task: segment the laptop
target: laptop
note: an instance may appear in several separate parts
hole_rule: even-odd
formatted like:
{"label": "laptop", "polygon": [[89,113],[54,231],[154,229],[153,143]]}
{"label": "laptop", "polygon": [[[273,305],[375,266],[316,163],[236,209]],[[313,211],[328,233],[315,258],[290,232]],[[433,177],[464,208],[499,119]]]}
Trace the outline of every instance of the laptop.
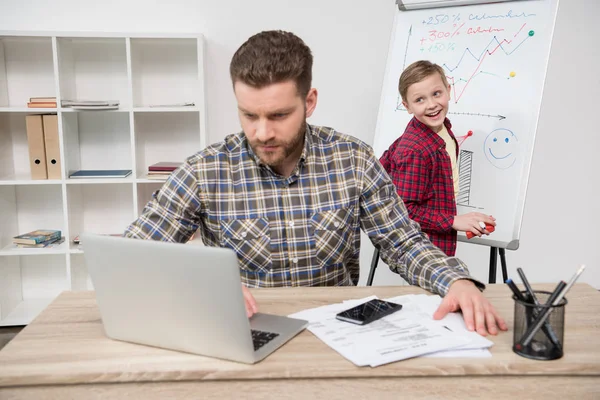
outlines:
{"label": "laptop", "polygon": [[308,321],[281,316],[258,313],[249,319],[246,314],[237,257],[234,251],[230,249],[90,234],[82,234],[81,238],[87,267],[96,293],[97,302],[107,337],[114,339],[251,364],[263,359],[307,327]]}

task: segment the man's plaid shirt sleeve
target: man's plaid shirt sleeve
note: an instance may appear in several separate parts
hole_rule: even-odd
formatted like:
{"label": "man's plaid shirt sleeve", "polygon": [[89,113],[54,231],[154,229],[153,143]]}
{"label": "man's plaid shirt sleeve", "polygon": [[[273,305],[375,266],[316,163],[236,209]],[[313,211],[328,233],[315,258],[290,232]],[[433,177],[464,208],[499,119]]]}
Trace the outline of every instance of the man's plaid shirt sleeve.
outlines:
{"label": "man's plaid shirt sleeve", "polygon": [[[380,249],[380,254],[384,262],[389,265],[390,269],[399,274],[409,283],[444,296],[452,283],[459,279],[471,279],[466,265],[456,257],[449,257],[437,247],[430,242],[417,223],[409,218],[407,210],[403,202],[396,193],[396,188],[381,164],[375,160],[365,172],[364,183],[364,188],[361,201],[362,227],[376,247]],[[481,283],[473,280],[481,289],[485,286]]]}
{"label": "man's plaid shirt sleeve", "polygon": [[151,201],[146,205],[139,218],[126,229],[124,236],[133,238],[185,243],[200,226],[199,211],[201,207],[200,193],[197,189],[197,179],[192,166],[186,161],[181,167],[172,174],[160,190],[154,193]]}

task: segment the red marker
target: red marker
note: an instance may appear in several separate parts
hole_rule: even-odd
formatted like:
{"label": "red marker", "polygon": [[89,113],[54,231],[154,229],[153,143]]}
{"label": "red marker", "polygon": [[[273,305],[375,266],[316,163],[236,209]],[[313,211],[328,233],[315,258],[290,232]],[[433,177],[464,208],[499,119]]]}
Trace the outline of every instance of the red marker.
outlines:
{"label": "red marker", "polygon": [[[493,225],[489,224],[485,224],[485,228],[487,231],[491,233],[495,231],[495,227]],[[475,234],[469,231],[470,232],[466,232],[466,235],[468,239],[474,238]]]}
{"label": "red marker", "polygon": [[468,131],[467,136],[472,136],[473,134],[473,132],[472,131]]}

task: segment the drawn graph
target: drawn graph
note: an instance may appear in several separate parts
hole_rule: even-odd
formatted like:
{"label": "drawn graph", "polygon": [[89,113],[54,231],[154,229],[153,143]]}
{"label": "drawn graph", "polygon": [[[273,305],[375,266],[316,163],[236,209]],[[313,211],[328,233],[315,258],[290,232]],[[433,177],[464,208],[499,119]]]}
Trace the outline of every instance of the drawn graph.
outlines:
{"label": "drawn graph", "polygon": [[[477,76],[483,75],[485,76],[494,74],[486,73],[480,69],[488,56],[492,56],[500,48],[504,54],[508,56],[512,54],[522,46],[524,42],[533,37],[533,33],[526,35],[511,51],[504,48],[503,44],[511,44],[512,40],[505,39],[499,40],[495,35],[478,56],[473,53],[469,47],[465,49],[461,57],[454,67],[451,67],[444,63],[443,67],[451,73],[457,70],[460,66],[467,54],[478,62],[477,66],[467,79],[462,78],[456,78],[453,76],[447,76],[452,87],[452,94],[454,99],[454,103],[458,103],[464,94],[471,81]],[[523,29],[527,25],[524,23],[521,27],[518,32],[514,34],[515,38]],[[464,82],[464,85],[457,92],[457,85]]]}
{"label": "drawn graph", "polygon": [[461,150],[459,156],[459,191],[457,199],[457,205],[470,206],[470,199],[472,179],[473,167],[473,152],[471,151]]}
{"label": "drawn graph", "polygon": [[[485,27],[454,23],[452,28],[436,26],[434,30],[429,26],[423,31],[409,26],[402,70],[406,68],[408,60],[413,61],[407,54],[415,52],[414,46],[418,46],[417,59],[422,58],[432,59],[446,71],[446,76],[449,84],[453,103],[457,105],[467,93],[471,83],[476,79],[486,78],[508,80],[515,77],[516,73],[512,71],[504,76],[487,70],[483,67],[493,61],[493,55],[502,54],[508,58],[520,49],[526,48],[525,43],[534,37],[536,31],[528,29],[528,22],[523,22],[510,33],[507,27],[503,27],[498,23]],[[433,20],[422,21],[424,25],[437,25],[449,20],[460,21],[460,14],[455,14],[450,17]],[[476,50],[472,43],[473,39],[480,39],[489,34],[494,34],[485,44]],[[507,18],[524,18],[535,17],[533,13],[510,14]],[[504,116],[486,113],[470,112],[473,116],[496,118]],[[457,60],[455,56],[464,38],[468,36],[470,40],[464,41],[466,45]],[[396,105],[396,111],[406,111],[398,93]]]}

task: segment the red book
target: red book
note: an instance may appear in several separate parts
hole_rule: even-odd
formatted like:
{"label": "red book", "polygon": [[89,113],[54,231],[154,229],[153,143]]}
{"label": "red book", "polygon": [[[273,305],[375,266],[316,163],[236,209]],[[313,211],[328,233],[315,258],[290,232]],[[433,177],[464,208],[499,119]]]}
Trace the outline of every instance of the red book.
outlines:
{"label": "red book", "polygon": [[180,162],[159,162],[148,167],[149,172],[150,171],[169,171],[171,172],[177,169],[182,163]]}

